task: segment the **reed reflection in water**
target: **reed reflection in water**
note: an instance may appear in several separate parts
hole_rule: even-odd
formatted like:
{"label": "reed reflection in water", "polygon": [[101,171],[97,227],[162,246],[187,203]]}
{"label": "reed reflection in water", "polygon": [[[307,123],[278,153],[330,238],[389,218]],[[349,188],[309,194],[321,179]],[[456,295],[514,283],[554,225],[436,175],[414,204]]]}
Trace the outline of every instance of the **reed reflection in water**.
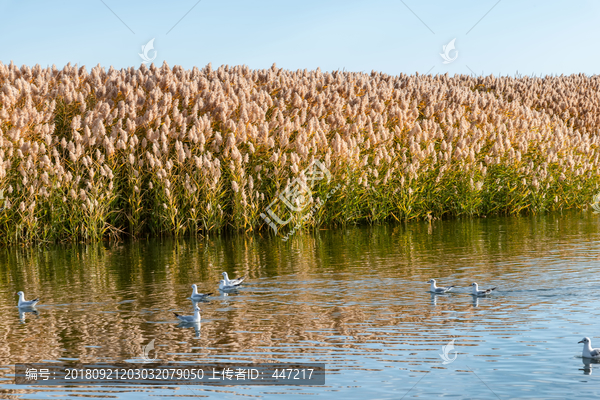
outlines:
{"label": "reed reflection in water", "polygon": [[[328,387],[304,389],[326,397],[330,390],[358,397],[377,391],[382,398],[401,397],[418,382],[410,394],[431,397],[463,392],[469,386],[472,395],[493,396],[489,388],[500,396],[520,396],[527,387],[542,397],[580,389],[580,377],[594,378],[593,365],[581,364],[579,339],[598,332],[598,324],[591,317],[600,311],[596,288],[598,284],[600,224],[596,215],[580,212],[558,215],[435,222],[349,228],[296,235],[286,243],[277,238],[238,236],[210,237],[204,240],[158,241],[22,249],[14,248],[0,250],[0,364],[0,378],[8,376],[14,363],[75,360],[85,362],[141,361],[142,347],[155,339],[155,355],[161,362],[174,361],[308,361],[328,363]],[[201,304],[202,322],[200,326],[180,325],[172,312],[192,314],[191,285],[197,283],[199,292],[215,292]],[[232,292],[218,292],[218,283],[224,270],[232,277],[248,275],[247,284]],[[34,312],[20,312],[16,307],[18,289],[42,300]],[[484,286],[498,286],[498,292],[487,298],[472,298],[470,284],[474,281]],[[452,293],[434,296],[428,292],[431,277],[441,285],[458,285]],[[454,339],[457,361],[442,365],[441,348]],[[0,382],[0,393],[18,395],[45,391],[11,387]],[[265,388],[231,389],[235,393],[270,395]],[[88,394],[101,397],[94,387]],[[127,393],[115,393],[117,397],[128,398]],[[475,372],[490,388],[474,377]],[[167,396],[158,388],[153,393]]]}

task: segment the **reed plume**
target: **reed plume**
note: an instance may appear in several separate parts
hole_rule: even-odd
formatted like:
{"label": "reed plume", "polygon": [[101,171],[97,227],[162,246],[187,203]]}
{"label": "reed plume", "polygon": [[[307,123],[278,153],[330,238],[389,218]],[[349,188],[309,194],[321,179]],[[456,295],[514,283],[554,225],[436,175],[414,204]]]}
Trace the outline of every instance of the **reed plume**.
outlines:
{"label": "reed plume", "polygon": [[[186,69],[164,65],[116,70],[67,65],[62,69],[0,64],[0,189],[5,197],[0,215],[0,243],[23,243],[169,235],[197,235],[228,228],[245,232],[270,228],[260,216],[273,201],[279,202],[273,211],[288,223],[306,227],[353,223],[547,211],[585,206],[599,189],[598,76],[576,75],[544,78],[447,75],[393,76],[377,72],[366,73],[286,70],[275,67],[255,71],[243,65]],[[307,198],[290,198],[289,208],[278,198],[293,181],[308,185],[305,169],[315,160],[321,161],[331,173],[331,181],[313,185]]]}

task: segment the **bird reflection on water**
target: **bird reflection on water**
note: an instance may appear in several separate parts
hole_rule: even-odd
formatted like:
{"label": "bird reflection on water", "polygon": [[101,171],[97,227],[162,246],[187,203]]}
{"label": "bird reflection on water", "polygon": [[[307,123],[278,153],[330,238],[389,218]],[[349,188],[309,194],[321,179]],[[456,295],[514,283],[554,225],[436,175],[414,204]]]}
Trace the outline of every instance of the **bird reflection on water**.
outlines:
{"label": "bird reflection on water", "polygon": [[19,308],[19,319],[21,323],[25,323],[26,321],[27,314],[32,314],[39,317],[39,312],[37,309],[33,308]]}
{"label": "bird reflection on water", "polygon": [[197,323],[181,322],[175,327],[184,329],[189,328],[194,328],[195,335],[193,336],[196,338],[200,338],[201,328],[201,323],[199,322]]}
{"label": "bird reflection on water", "polygon": [[593,369],[592,364],[600,364],[600,360],[587,358],[581,358],[584,367],[579,369],[581,372],[582,370],[584,375],[591,375]]}

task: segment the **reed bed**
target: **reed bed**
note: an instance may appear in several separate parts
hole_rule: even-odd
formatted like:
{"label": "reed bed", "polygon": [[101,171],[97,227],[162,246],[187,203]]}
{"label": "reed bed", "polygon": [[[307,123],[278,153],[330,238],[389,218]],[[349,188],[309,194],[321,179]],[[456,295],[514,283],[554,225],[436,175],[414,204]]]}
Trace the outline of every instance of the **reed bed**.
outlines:
{"label": "reed bed", "polygon": [[[83,241],[164,235],[201,235],[224,230],[271,231],[260,215],[291,181],[307,179],[304,169],[319,159],[331,173],[331,181],[320,180],[312,189],[312,201],[324,206],[293,212],[280,202],[272,210],[291,223],[278,231],[281,235],[299,222],[305,228],[346,224],[500,214],[534,213],[587,206],[598,190],[599,94],[598,76],[494,77],[365,74],[348,72],[293,71],[276,68],[257,70],[242,66],[185,70],[167,65],[122,69],[87,68],[68,65],[61,69],[11,65],[0,65],[0,203],[0,243]],[[331,196],[331,189],[342,184]]]}

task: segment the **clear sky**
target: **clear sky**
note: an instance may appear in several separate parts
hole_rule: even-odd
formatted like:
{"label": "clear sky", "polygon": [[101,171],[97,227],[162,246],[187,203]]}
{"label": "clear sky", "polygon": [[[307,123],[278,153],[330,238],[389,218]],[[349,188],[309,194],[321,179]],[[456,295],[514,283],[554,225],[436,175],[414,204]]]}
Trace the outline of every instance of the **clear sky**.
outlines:
{"label": "clear sky", "polygon": [[[600,70],[598,43],[600,36],[600,0],[451,0],[429,1],[409,0],[329,1],[325,0],[285,1],[184,0],[176,1],[121,1],[117,0],[55,1],[0,1],[0,61],[7,63],[62,67],[69,62],[90,68],[98,64],[120,68],[141,65],[142,46],[154,38],[154,50],[147,52],[156,64],[180,65],[185,68],[202,67],[211,62],[213,66],[245,64],[252,68],[268,68],[274,63],[281,68],[362,71],[376,70],[391,74],[462,73],[505,75],[533,75],[584,73],[595,74]],[[444,65],[443,49],[454,38],[456,50],[448,51],[448,58],[455,60]]]}

